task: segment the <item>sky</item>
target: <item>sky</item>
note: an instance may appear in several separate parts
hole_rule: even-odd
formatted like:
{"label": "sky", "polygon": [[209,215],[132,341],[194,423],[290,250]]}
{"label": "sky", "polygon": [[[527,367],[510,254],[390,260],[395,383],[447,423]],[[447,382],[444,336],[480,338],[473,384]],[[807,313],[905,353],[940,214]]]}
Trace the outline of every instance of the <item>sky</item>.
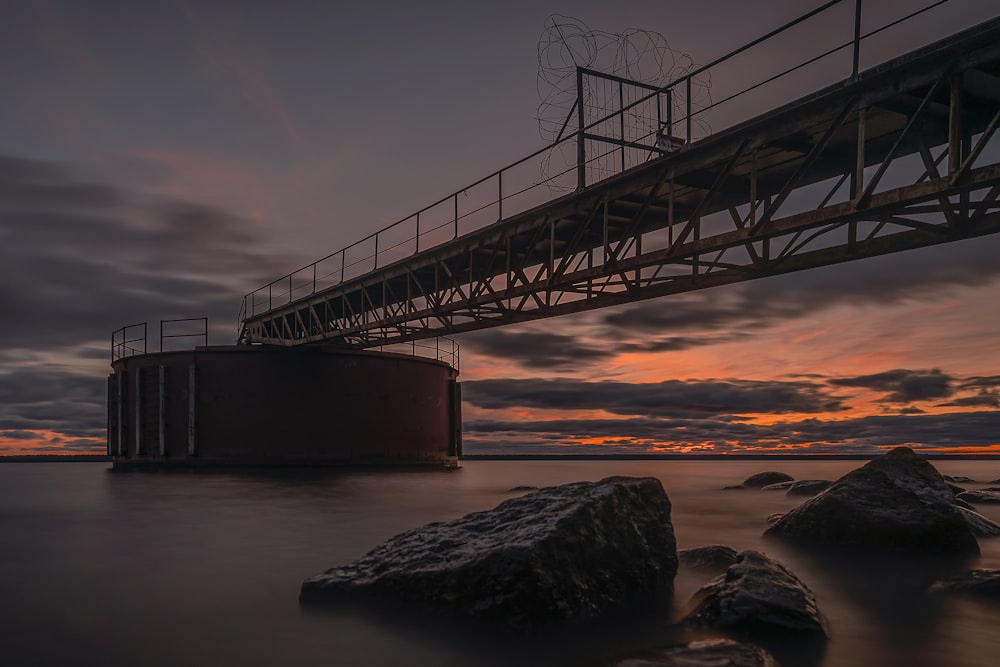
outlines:
{"label": "sky", "polygon": [[[656,31],[689,63],[706,63],[820,3],[769,0],[753,3],[723,1],[428,3],[217,0],[7,0],[0,26],[0,310],[0,454],[104,452],[110,332],[130,323],[208,316],[211,344],[232,344],[243,294],[386,225],[545,145],[539,126],[539,45],[548,17],[566,15],[602,32]],[[937,451],[979,452],[1000,449],[1000,239],[989,237],[549,320],[461,335],[465,449],[468,453],[781,452],[867,453],[902,443]],[[711,99],[851,35],[853,3],[849,2],[712,74]],[[863,68],[997,15],[993,0],[953,0],[862,49]],[[762,91],[758,106],[788,101],[847,75],[848,55]],[[866,0],[862,25],[876,27],[926,2]],[[714,116],[706,133],[762,110],[746,107]]]}

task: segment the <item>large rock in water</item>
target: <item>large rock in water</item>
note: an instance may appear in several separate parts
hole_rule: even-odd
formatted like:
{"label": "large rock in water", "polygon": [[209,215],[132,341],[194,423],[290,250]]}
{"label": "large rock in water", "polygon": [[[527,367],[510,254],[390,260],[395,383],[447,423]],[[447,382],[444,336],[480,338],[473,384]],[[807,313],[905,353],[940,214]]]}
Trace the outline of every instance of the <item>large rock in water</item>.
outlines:
{"label": "large rock in water", "polygon": [[738,555],[737,560],[726,572],[707,584],[696,594],[697,606],[684,620],[685,625],[711,628],[753,636],[764,635],[768,636],[801,634],[817,637],[828,637],[827,622],[818,609],[815,597],[811,590],[789,570],[777,561],[760,552],[746,550]]}
{"label": "large rock in water", "polygon": [[515,629],[572,620],[594,619],[621,613],[637,605],[662,603],[668,607],[678,564],[675,538],[670,520],[671,504],[661,484],[654,478],[611,477],[597,482],[581,482],[546,488],[503,502],[492,510],[474,513],[450,522],[433,523],[395,536],[352,564],[333,568],[302,583],[303,597],[357,593],[380,594],[449,610],[472,618]]}
{"label": "large rock in water", "polygon": [[847,547],[876,547],[895,551],[946,554],[978,554],[978,544],[968,523],[955,503],[954,496],[936,469],[928,462],[906,447],[899,447],[840,478],[830,488],[788,512],[767,529],[765,534],[806,542]]}
{"label": "large rock in water", "polygon": [[613,667],[779,667],[778,663],[766,650],[749,644],[741,643],[728,639],[712,639],[692,642],[685,646],[670,648],[648,653],[642,657],[631,658],[615,663]]}

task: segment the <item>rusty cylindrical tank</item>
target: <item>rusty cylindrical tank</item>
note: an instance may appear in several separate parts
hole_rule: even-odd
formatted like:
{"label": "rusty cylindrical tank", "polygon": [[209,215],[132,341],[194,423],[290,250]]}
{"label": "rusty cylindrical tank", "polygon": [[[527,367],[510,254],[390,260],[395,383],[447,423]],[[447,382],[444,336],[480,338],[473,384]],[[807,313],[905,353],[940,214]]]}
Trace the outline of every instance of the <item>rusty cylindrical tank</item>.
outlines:
{"label": "rusty cylindrical tank", "polygon": [[114,360],[108,386],[108,452],[113,458],[115,469],[172,467],[336,465],[418,465],[455,466],[461,451],[461,401],[457,370],[441,361],[392,353],[349,350],[327,346],[287,348],[242,345],[197,347],[193,350],[144,354]]}

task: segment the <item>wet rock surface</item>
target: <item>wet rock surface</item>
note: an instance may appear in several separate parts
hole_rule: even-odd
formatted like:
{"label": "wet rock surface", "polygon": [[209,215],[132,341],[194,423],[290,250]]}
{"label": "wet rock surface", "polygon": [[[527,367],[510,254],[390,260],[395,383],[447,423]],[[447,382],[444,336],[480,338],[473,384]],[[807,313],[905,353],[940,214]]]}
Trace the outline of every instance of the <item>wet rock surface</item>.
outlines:
{"label": "wet rock surface", "polygon": [[943,475],[943,479],[947,482],[960,484],[965,483],[974,483],[976,481],[966,476],[957,476]]}
{"label": "wet rock surface", "polygon": [[743,481],[742,486],[749,488],[761,488],[770,485],[785,482],[794,481],[793,477],[785,473],[772,471],[767,471],[752,475]]}
{"label": "wet rock surface", "polygon": [[727,639],[713,639],[693,642],[685,646],[671,648],[645,654],[641,657],[630,658],[614,663],[614,667],[779,667],[777,661],[765,650],[756,646]]}
{"label": "wet rock surface", "polygon": [[333,568],[302,583],[302,598],[309,601],[355,595],[403,600],[446,610],[500,627],[517,630],[566,621],[596,619],[628,612],[644,605],[668,604],[678,564],[675,539],[670,521],[671,504],[660,482],[653,478],[612,477],[596,482],[582,482],[546,488],[506,501],[491,510],[471,514],[453,521],[436,523],[398,534],[352,564]]}
{"label": "wet rock surface", "polygon": [[970,554],[979,553],[978,544],[951,491],[935,468],[909,448],[899,447],[840,478],[825,491],[788,512],[766,530],[765,534],[802,542],[852,548],[875,548],[905,553]]}
{"label": "wet rock surface", "polygon": [[785,481],[771,484],[761,487],[762,490],[786,490],[796,483],[793,479],[790,481]]}
{"label": "wet rock surface", "polygon": [[976,537],[1000,537],[1000,525],[973,510],[960,506],[960,510],[962,515],[970,529]]}
{"label": "wet rock surface", "polygon": [[1000,492],[987,490],[969,490],[958,494],[957,497],[959,500],[974,504],[1000,504]]}
{"label": "wet rock surface", "polygon": [[951,594],[955,593],[968,594],[1000,601],[1000,570],[994,569],[974,569],[962,575],[937,582],[931,586],[930,592],[941,594]]}
{"label": "wet rock surface", "polygon": [[830,487],[833,483],[831,480],[800,480],[792,483],[787,490],[786,495],[793,496],[813,496]]}
{"label": "wet rock surface", "polygon": [[744,551],[738,555],[737,562],[728,568],[726,572],[704,586],[695,596],[697,607],[682,621],[687,626],[709,628],[748,635],[772,637],[790,635],[803,635],[828,637],[827,623],[818,608],[814,594],[798,577],[776,560],[760,552]]}
{"label": "wet rock surface", "polygon": [[681,566],[700,571],[717,573],[723,571],[736,562],[738,553],[732,548],[724,545],[711,545],[681,550],[678,551],[678,559]]}

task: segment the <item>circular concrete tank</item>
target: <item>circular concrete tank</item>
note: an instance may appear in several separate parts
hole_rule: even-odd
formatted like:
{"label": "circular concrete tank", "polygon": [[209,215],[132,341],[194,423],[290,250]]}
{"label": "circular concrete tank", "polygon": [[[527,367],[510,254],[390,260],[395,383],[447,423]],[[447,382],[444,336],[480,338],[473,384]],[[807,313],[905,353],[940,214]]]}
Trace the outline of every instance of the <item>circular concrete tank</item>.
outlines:
{"label": "circular concrete tank", "polygon": [[455,466],[461,451],[461,401],[456,369],[441,361],[391,353],[348,350],[327,346],[280,348],[257,346],[209,346],[187,351],[136,355],[113,361],[108,390],[108,448],[116,469],[177,466],[415,465]]}

